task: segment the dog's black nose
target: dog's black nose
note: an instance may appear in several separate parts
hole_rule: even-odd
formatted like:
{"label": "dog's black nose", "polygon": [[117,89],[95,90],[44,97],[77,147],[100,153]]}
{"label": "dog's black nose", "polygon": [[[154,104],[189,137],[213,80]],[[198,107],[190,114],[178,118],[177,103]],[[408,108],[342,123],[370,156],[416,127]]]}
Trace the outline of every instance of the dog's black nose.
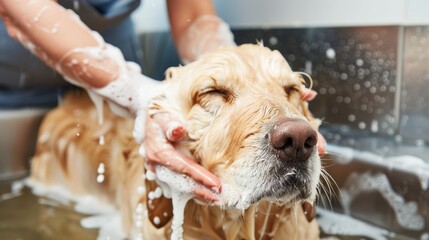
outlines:
{"label": "dog's black nose", "polygon": [[269,132],[268,136],[268,140],[270,144],[274,147],[282,160],[289,161],[304,161],[309,158],[317,143],[317,132],[313,129],[309,123],[301,119],[295,118],[287,118],[278,122],[273,126]]}

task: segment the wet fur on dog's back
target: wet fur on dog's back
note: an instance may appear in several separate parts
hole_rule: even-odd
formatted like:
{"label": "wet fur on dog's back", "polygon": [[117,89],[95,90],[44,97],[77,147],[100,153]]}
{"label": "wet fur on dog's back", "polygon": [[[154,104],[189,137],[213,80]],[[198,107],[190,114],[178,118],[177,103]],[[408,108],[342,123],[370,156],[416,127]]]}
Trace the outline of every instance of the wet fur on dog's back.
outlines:
{"label": "wet fur on dog's back", "polygon": [[[270,150],[270,145],[266,140],[269,133],[279,120],[292,118],[306,121],[316,130],[318,124],[308,111],[306,102],[301,99],[302,80],[299,74],[293,72],[280,53],[255,45],[244,45],[239,47],[218,50],[206,55],[201,59],[186,66],[168,69],[165,84],[165,91],[154,100],[150,108],[150,114],[167,110],[183,118],[187,124],[188,137],[178,147],[189,154],[204,167],[219,177],[224,188],[221,196],[223,207],[216,207],[190,201],[185,209],[184,239],[318,239],[318,229],[316,221],[308,222],[301,208],[301,200],[314,201],[320,172],[320,159],[315,148],[306,161],[298,166],[284,165],[275,152]],[[84,93],[71,93],[65,99],[63,104],[47,115],[40,128],[36,154],[32,162],[32,178],[47,185],[63,185],[75,194],[92,194],[116,206],[121,212],[125,231],[132,236],[141,231],[147,239],[155,239],[156,235],[169,239],[170,230],[171,206],[169,200],[158,198],[148,210],[148,216],[136,227],[136,209],[142,206],[147,207],[148,197],[137,190],[145,186],[143,160],[138,153],[138,147],[131,135],[133,120],[115,116],[105,107],[103,124],[99,125],[96,109]],[[97,167],[101,162],[105,165],[105,181],[97,184]],[[159,215],[164,226],[154,226],[151,221],[155,211]],[[104,136],[105,144],[99,144],[100,136]]]}

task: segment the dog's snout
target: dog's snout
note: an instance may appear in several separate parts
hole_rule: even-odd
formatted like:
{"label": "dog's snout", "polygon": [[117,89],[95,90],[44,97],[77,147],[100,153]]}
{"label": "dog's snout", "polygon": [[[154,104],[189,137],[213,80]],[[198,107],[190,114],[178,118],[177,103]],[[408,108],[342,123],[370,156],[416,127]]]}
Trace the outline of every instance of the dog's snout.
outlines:
{"label": "dog's snout", "polygon": [[286,118],[276,123],[271,129],[268,134],[269,138],[269,144],[277,150],[279,155],[282,160],[289,161],[304,161],[309,158],[317,143],[317,132],[313,129],[309,123],[301,119],[295,118]]}

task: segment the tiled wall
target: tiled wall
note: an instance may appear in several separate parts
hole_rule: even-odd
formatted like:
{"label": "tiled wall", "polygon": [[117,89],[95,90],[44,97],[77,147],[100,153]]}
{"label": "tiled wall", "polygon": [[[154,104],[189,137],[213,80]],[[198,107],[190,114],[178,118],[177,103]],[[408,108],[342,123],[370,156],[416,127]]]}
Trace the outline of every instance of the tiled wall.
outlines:
{"label": "tiled wall", "polygon": [[[314,80],[314,89],[319,92],[317,99],[309,105],[316,116],[323,119],[325,128],[339,125],[375,136],[385,136],[393,139],[424,144],[429,138],[429,107],[427,103],[429,99],[429,26],[373,26],[367,27],[294,28],[233,30],[236,43],[254,43],[259,40],[272,49],[278,49],[285,57],[295,71],[304,71],[310,74]],[[161,33],[142,35],[143,46],[154,46],[149,42],[156,42],[159,48],[145,47],[145,56],[149,75],[159,79],[163,79],[163,73],[168,66],[173,66],[179,63],[169,33]]]}
{"label": "tiled wall", "polygon": [[385,134],[394,134],[396,122],[395,113],[395,98],[397,91],[396,81],[397,73],[396,69],[398,53],[398,27],[345,27],[343,28],[316,28],[294,29],[246,30],[234,31],[237,43],[254,42],[258,40],[263,40],[264,44],[273,49],[277,49],[285,56],[294,71],[304,71],[310,74],[314,81],[314,89],[320,94],[310,106],[313,113],[327,124],[345,124],[360,129]]}
{"label": "tiled wall", "polygon": [[403,75],[402,79],[403,86],[402,91],[400,132],[404,137],[416,139],[416,141],[422,143],[420,140],[424,140],[429,141],[429,26],[416,26],[412,27],[405,27],[404,36],[404,47],[403,70]]}

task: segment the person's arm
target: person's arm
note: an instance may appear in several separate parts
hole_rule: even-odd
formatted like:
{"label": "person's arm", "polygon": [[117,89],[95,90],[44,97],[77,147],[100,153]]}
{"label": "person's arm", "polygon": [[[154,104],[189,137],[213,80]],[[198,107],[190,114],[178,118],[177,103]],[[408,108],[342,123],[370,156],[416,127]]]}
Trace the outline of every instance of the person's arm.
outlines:
{"label": "person's arm", "polygon": [[217,16],[215,9],[211,0],[167,0],[170,25],[175,44],[181,59],[185,64],[193,61],[206,52],[222,47],[236,45],[233,39],[233,35],[228,24]]}
{"label": "person's arm", "polygon": [[[10,35],[20,42],[42,60],[56,70],[72,83],[76,84],[101,95],[113,102],[127,109],[136,115],[136,124],[133,135],[140,144],[143,140],[143,136],[150,143],[154,143],[148,152],[157,163],[169,166],[173,170],[187,174],[192,178],[210,189],[215,188],[220,188],[219,180],[212,174],[193,161],[177,152],[171,144],[157,144],[161,142],[166,143],[180,140],[186,133],[181,125],[168,128],[170,122],[175,120],[173,115],[165,114],[169,118],[149,117],[147,124],[146,134],[142,125],[145,121],[148,101],[155,91],[159,82],[142,75],[136,65],[125,61],[119,50],[108,44],[100,37],[81,22],[75,14],[66,10],[52,0],[34,0],[30,1],[20,0],[0,0],[0,14]],[[215,200],[207,190],[196,189],[196,196],[202,199]],[[162,132],[157,130],[162,128]]]}
{"label": "person's arm", "polygon": [[[82,52],[74,52],[75,49],[92,48],[102,47],[104,41],[98,38],[87,26],[83,24],[74,13],[70,12],[63,8],[54,1],[48,0],[35,0],[31,1],[19,0],[14,1],[2,0],[0,2],[2,10],[3,19],[10,35],[19,41],[27,48],[53,68],[60,68],[61,74],[66,75],[78,84],[97,88],[106,86],[110,82],[117,78],[119,71],[117,64],[113,59],[106,58],[102,59],[98,59],[93,55]],[[93,67],[82,70],[82,65],[73,63],[90,63]],[[79,75],[75,74],[80,71],[83,73]]]}
{"label": "person's arm", "polygon": [[213,5],[211,0],[167,0],[167,4],[169,20],[171,28],[172,35],[175,42],[179,42],[179,41],[190,25],[197,19],[202,16],[207,15],[213,16],[217,17],[216,12]]}

